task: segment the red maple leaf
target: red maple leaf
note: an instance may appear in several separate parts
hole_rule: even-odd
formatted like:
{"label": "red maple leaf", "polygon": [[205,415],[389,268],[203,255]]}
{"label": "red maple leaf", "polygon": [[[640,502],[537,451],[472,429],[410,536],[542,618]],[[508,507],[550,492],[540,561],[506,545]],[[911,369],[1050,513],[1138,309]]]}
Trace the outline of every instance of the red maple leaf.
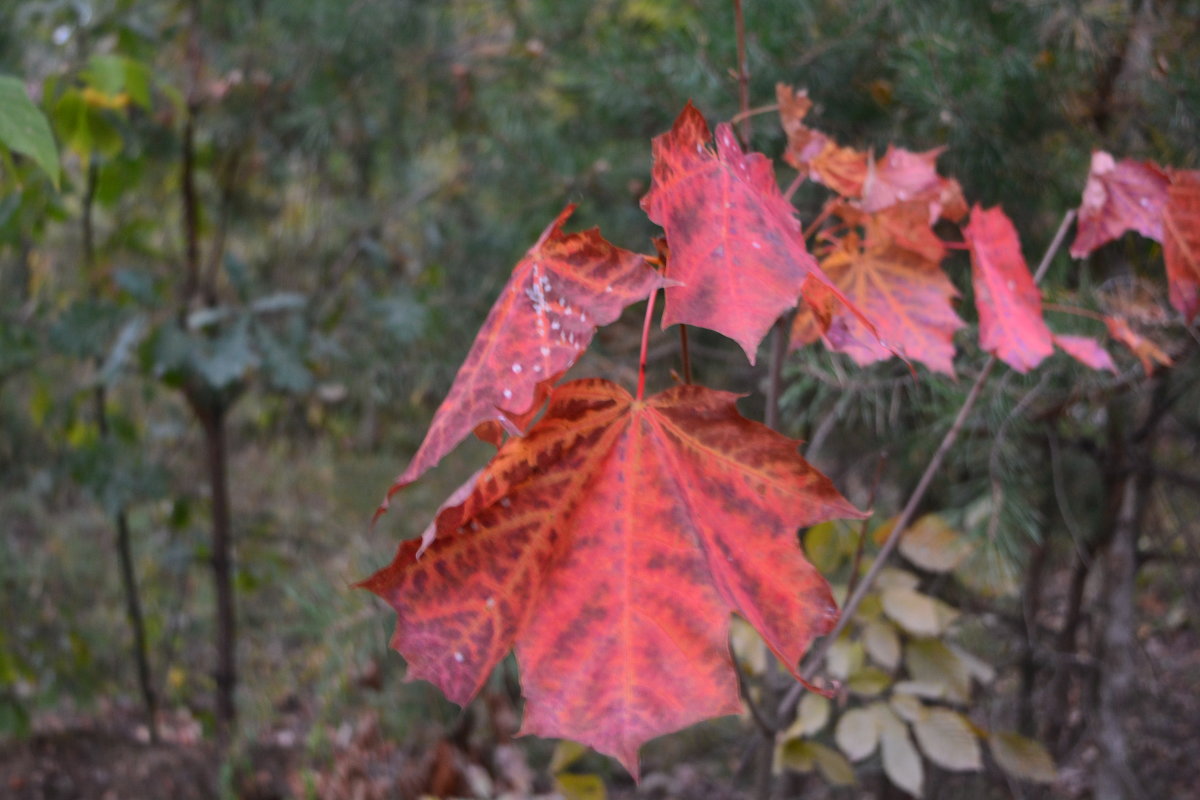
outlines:
{"label": "red maple leaf", "polygon": [[1109,353],[1098,341],[1091,337],[1065,334],[1053,334],[1054,344],[1076,360],[1094,370],[1106,370],[1117,374],[1117,369]]}
{"label": "red maple leaf", "polygon": [[786,84],[778,83],[776,88],[781,124],[788,139],[788,143],[783,156],[784,161],[803,173],[808,174],[809,163],[816,158],[830,141],[826,135],[803,124],[803,120],[813,105],[805,90],[794,90]]}
{"label": "red maple leaf", "polygon": [[1200,310],[1200,171],[1173,171],[1168,191],[1163,222],[1164,236],[1164,252],[1171,304],[1184,315],[1186,321],[1190,324]]}
{"label": "red maple leaf", "polygon": [[[576,207],[570,204],[546,229],[516,267],[481,328],[444,401],[437,410],[425,438],[409,465],[388,490],[387,498],[422,475],[477,428],[480,437],[498,444],[501,426],[512,432],[522,430],[535,414],[548,389],[589,345],[597,326],[613,322],[627,305],[645,298],[662,280],[641,255],[613,246],[594,229],[566,234],[561,228]],[[385,499],[375,516],[387,510],[389,499]]]}
{"label": "red maple leaf", "polygon": [[1163,238],[1162,216],[1167,197],[1168,178],[1160,168],[1151,162],[1139,162],[1128,159],[1116,162],[1108,152],[1097,151],[1092,154],[1091,164],[1079,211],[1077,234],[1069,252],[1076,258],[1085,257],[1099,247],[1130,230],[1135,230],[1144,236],[1161,242]]}
{"label": "red maple leaf", "polygon": [[871,163],[864,179],[862,193],[864,211],[875,211],[900,203],[939,189],[942,181],[936,170],[936,159],[946,148],[941,147],[918,153],[889,145],[888,149],[883,158]]}
{"label": "red maple leaf", "polygon": [[1011,221],[998,206],[987,211],[976,205],[972,211],[969,224],[962,230],[971,252],[973,285],[980,324],[980,345],[986,351],[995,355],[1017,371],[1023,373],[1035,367],[1054,351],[1051,334],[1043,319],[1040,292],[1034,283],[1021,251],[1017,232]]}
{"label": "red maple leaf", "polygon": [[1140,361],[1146,375],[1152,374],[1157,365],[1170,366],[1174,363],[1167,353],[1160,348],[1157,344],[1134,331],[1127,321],[1119,317],[1106,316],[1105,321],[1110,334],[1127,347]]}
{"label": "red maple leaf", "polygon": [[527,701],[522,733],[567,737],[615,756],[636,776],[638,747],[646,740],[709,717],[740,712],[737,682],[727,643],[730,612],[737,612],[755,626],[782,661],[794,670],[812,638],[828,631],[837,616],[828,585],[801,554],[795,529],[831,518],[862,516],[797,452],[797,443],[739,415],[733,394],[682,385],[641,402],[611,382],[595,379],[570,382],[554,389],[546,413],[523,437],[508,440],[481,474],[466,501],[438,514],[435,535],[419,561],[420,540],[402,543],[393,563],[362,583],[394,607],[399,617],[392,644],[409,662],[408,678],[432,680],[455,703],[469,702],[497,662],[515,646]]}
{"label": "red maple leaf", "polygon": [[[953,333],[964,324],[954,311],[950,301],[959,294],[937,263],[885,240],[882,244],[862,246],[856,233],[846,235],[822,262],[823,270],[846,297],[875,323],[878,338],[861,329],[859,320],[839,311],[834,313],[834,324],[824,336],[830,348],[847,354],[862,366],[897,355],[924,363],[931,369],[953,375]],[[806,343],[805,338],[812,336],[811,308],[802,308],[793,325],[792,346]]]}
{"label": "red maple leaf", "polygon": [[672,253],[666,276],[679,284],[667,287],[662,327],[682,322],[715,330],[739,342],[753,364],[759,344],[778,316],[796,305],[804,278],[818,266],[804,245],[801,228],[792,208],[779,191],[770,161],[760,153],[743,154],[728,123],[716,126],[716,153],[707,146],[711,136],[703,116],[689,103],[668,132],[653,139],[654,164],[651,189],[640,203],[653,222],[663,226]]}

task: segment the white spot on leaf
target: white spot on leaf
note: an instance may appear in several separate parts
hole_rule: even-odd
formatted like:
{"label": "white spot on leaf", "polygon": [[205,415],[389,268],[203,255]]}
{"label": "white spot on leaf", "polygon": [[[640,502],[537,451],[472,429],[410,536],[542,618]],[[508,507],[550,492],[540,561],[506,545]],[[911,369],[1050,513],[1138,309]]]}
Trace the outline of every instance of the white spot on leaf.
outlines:
{"label": "white spot on leaf", "polygon": [[522,373],[522,365],[518,363],[514,363],[511,368],[513,373],[518,374]]}

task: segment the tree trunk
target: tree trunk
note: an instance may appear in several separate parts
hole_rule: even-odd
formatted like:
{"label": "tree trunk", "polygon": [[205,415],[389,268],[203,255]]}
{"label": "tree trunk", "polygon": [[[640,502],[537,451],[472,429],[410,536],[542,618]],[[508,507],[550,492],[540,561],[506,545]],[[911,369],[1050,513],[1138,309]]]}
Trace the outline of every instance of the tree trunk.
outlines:
{"label": "tree trunk", "polygon": [[[1112,518],[1111,536],[1104,563],[1105,627],[1098,638],[1101,649],[1097,679],[1097,708],[1095,740],[1100,752],[1094,786],[1095,800],[1121,800],[1143,796],[1132,768],[1126,720],[1130,714],[1136,686],[1136,668],[1134,654],[1139,646],[1136,637],[1135,592],[1137,540],[1142,528],[1155,473],[1144,465],[1152,465],[1157,426],[1168,404],[1167,378],[1163,376],[1154,381],[1151,388],[1136,402],[1133,416],[1137,426],[1127,426],[1129,434],[1113,436],[1115,449],[1110,452],[1112,474],[1116,476],[1116,490],[1110,494],[1117,502]],[[1120,409],[1109,406],[1116,427],[1121,428]]]}
{"label": "tree trunk", "polygon": [[[150,668],[143,612],[135,574],[130,533],[127,514],[124,507],[119,507],[113,517],[116,530],[116,546],[127,619],[133,636],[133,652],[139,687],[146,713],[149,735],[152,742],[158,742],[157,715],[157,697]],[[97,424],[101,437],[106,439],[108,435],[108,420],[106,408],[106,392],[104,386],[97,386],[94,391],[93,400]]]}
{"label": "tree trunk", "polygon": [[236,714],[235,696],[236,682],[236,622],[233,580],[232,539],[228,481],[227,440],[225,424],[226,410],[222,404],[216,403],[201,416],[204,428],[212,503],[212,568],[217,609],[215,682],[216,688],[216,700],[215,705],[218,740],[222,746],[227,745],[232,736]]}

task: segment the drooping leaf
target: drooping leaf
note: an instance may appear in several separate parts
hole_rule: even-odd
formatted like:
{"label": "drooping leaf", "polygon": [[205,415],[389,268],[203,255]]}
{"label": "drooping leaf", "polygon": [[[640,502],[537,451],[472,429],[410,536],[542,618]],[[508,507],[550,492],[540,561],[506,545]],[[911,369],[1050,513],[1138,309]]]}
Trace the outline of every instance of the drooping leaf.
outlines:
{"label": "drooping leaf", "polygon": [[920,798],[923,792],[923,764],[919,754],[906,727],[897,721],[897,725],[885,726],[880,735],[880,743],[884,772],[892,783],[915,797]]}
{"label": "drooping leaf", "polygon": [[852,761],[861,761],[875,751],[880,735],[880,726],[876,715],[871,708],[854,708],[842,714],[835,728],[835,741],[843,753]]}
{"label": "drooping leaf", "polygon": [[[835,327],[824,337],[831,349],[844,352],[862,366],[897,355],[924,363],[931,369],[953,375],[953,333],[964,325],[952,308],[951,300],[959,294],[938,265],[912,252],[890,245],[864,248],[855,234],[848,234],[822,263],[822,267],[833,282],[876,326],[878,338],[865,331],[859,319],[839,312],[836,316],[846,331],[844,337],[834,335]],[[798,314],[793,329],[794,338],[798,329],[807,323],[804,314]]]}
{"label": "drooping leaf", "polygon": [[[480,424],[489,421],[508,422],[528,416],[539,398],[539,388],[553,384],[589,345],[597,326],[612,323],[626,306],[644,298],[661,280],[640,255],[614,246],[602,238],[597,229],[565,234],[562,227],[575,208],[571,204],[551,223],[516,267],[481,328],[444,401],[435,414],[425,438],[409,465],[388,490],[388,498],[438,463]],[[386,498],[376,516],[389,506]]]}
{"label": "drooping leaf", "polygon": [[1053,334],[1054,344],[1076,360],[1094,370],[1106,370],[1115,374],[1117,369],[1108,351],[1095,339],[1091,337],[1065,334]]}
{"label": "drooping leaf", "polygon": [[1183,316],[1190,325],[1200,310],[1200,171],[1173,171],[1168,189],[1163,221],[1164,251],[1171,303]]}
{"label": "drooping leaf", "polygon": [[57,189],[60,176],[60,164],[56,144],[47,119],[29,97],[22,82],[18,78],[0,74],[0,145],[29,157],[50,177]]}
{"label": "drooping leaf", "polygon": [[976,771],[982,768],[982,760],[978,741],[971,727],[961,715],[949,709],[935,708],[912,724],[916,740],[924,754],[937,765],[952,771]]}
{"label": "drooping leaf", "polygon": [[780,194],[770,161],[760,153],[743,153],[729,124],[717,125],[715,152],[707,146],[711,135],[702,115],[689,102],[670,131],[653,139],[654,162],[651,191],[642,199],[642,207],[653,221],[663,227],[672,253],[666,276],[679,284],[667,288],[662,327],[678,323],[696,325],[720,332],[739,343],[753,364],[758,345],[779,315],[796,305],[806,275],[818,269],[814,258],[807,252],[793,208]]}
{"label": "drooping leaf", "polygon": [[890,670],[895,668],[899,663],[901,655],[901,645],[899,637],[895,629],[890,623],[880,620],[873,620],[863,627],[862,639],[866,653],[877,663]]}
{"label": "drooping leaf", "polygon": [[1134,331],[1127,321],[1119,317],[1106,316],[1105,321],[1110,334],[1131,350],[1141,363],[1146,374],[1152,374],[1157,365],[1166,366],[1171,366],[1173,361],[1168,354],[1152,341]]}
{"label": "drooping leaf", "polygon": [[1007,773],[1019,779],[1042,783],[1052,783],[1057,780],[1057,770],[1051,756],[1039,742],[1022,736],[1014,732],[994,732],[988,738],[989,745],[998,765]]}
{"label": "drooping leaf", "polygon": [[1023,373],[1035,367],[1054,351],[1051,334],[1042,317],[1041,295],[1034,282],[1022,254],[1016,229],[1000,207],[986,210],[977,205],[972,211],[969,224],[962,232],[970,248],[973,280],[980,323],[980,346],[986,351],[995,355],[1015,370]]}
{"label": "drooping leaf", "polygon": [[1167,198],[1168,177],[1158,166],[1150,162],[1139,162],[1128,159],[1117,162],[1108,152],[1096,151],[1092,154],[1091,164],[1079,211],[1076,238],[1069,251],[1074,258],[1085,257],[1104,244],[1132,229],[1156,241],[1163,241],[1162,217]]}
{"label": "drooping leaf", "polygon": [[393,563],[362,584],[394,606],[399,616],[393,646],[409,660],[409,677],[431,680],[456,702],[465,703],[477,692],[493,666],[514,644],[527,700],[523,732],[571,738],[615,756],[636,775],[636,750],[645,740],[712,716],[741,711],[728,645],[729,613],[734,610],[757,628],[776,655],[793,671],[812,638],[829,630],[836,615],[828,585],[804,558],[795,542],[795,529],[833,517],[862,516],[796,452],[796,443],[738,415],[734,395],[683,385],[641,402],[608,381],[583,379],[555,388],[544,416],[522,437],[508,440],[479,477],[465,503],[439,512],[435,537],[418,562],[419,540],[402,544]]}

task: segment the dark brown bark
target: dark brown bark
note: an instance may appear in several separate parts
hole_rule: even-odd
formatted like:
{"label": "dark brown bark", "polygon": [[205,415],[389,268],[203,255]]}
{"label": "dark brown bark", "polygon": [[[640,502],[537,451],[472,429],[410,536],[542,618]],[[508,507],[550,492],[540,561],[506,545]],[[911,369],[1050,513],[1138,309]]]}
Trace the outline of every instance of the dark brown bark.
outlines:
{"label": "dark brown bark", "polygon": [[1135,695],[1137,671],[1133,658],[1139,646],[1136,638],[1135,585],[1137,570],[1137,540],[1144,526],[1150,493],[1154,480],[1154,470],[1133,468],[1139,464],[1152,463],[1158,426],[1171,402],[1167,388],[1168,378],[1163,376],[1153,381],[1152,389],[1134,402],[1133,421],[1127,420],[1128,412],[1109,406],[1114,432],[1110,439],[1119,449],[1110,452],[1114,491],[1109,495],[1116,502],[1111,517],[1111,533],[1104,563],[1105,623],[1098,640],[1097,705],[1095,740],[1100,752],[1094,782],[1094,795],[1097,800],[1122,800],[1144,796],[1131,764],[1131,751],[1126,724]]}
{"label": "dark brown bark", "polygon": [[215,708],[219,743],[228,744],[233,733],[236,716],[236,615],[233,579],[233,547],[229,498],[226,414],[223,406],[215,404],[200,414],[204,430],[212,506],[212,568],[217,610],[215,686],[216,690]]}
{"label": "dark brown bark", "polygon": [[1020,662],[1020,689],[1018,711],[1018,728],[1025,736],[1035,735],[1034,693],[1037,686],[1038,665],[1037,658],[1037,617],[1040,610],[1042,587],[1049,550],[1049,531],[1045,531],[1041,542],[1034,547],[1028,564],[1024,589],[1022,595],[1024,634]]}

